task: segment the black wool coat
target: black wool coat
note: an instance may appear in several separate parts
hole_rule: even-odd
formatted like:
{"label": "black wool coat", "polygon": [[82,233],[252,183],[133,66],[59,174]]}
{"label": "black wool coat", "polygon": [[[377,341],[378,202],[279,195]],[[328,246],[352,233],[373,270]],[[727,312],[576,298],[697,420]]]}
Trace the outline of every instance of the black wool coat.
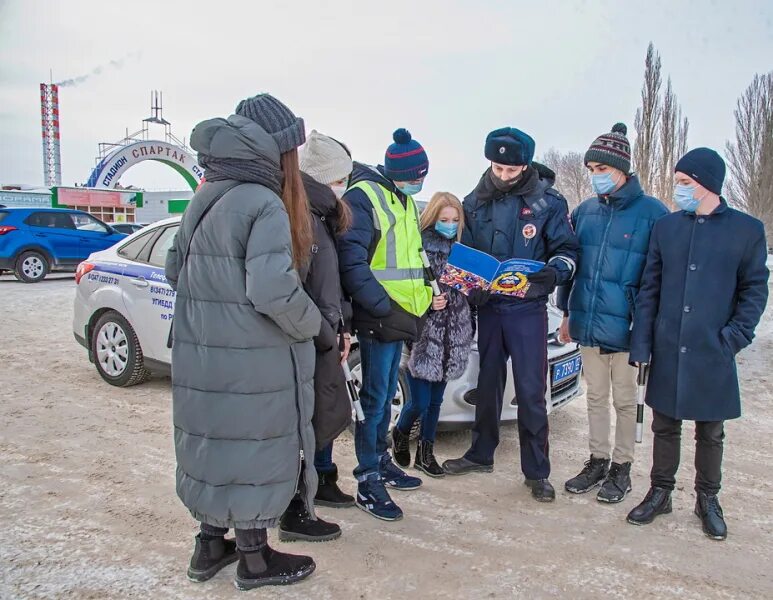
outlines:
{"label": "black wool coat", "polygon": [[699,421],[718,421],[740,417],[741,409],[735,355],[752,342],[754,331],[765,309],[768,293],[767,248],[763,224],[755,218],[731,208],[723,201],[712,214],[704,216],[682,211],[670,214],[656,222],[653,229],[645,268],[635,310],[630,357],[631,362],[651,362],[646,402],[653,409],[672,418]]}
{"label": "black wool coat", "polygon": [[320,333],[314,340],[316,355],[314,378],[314,413],[312,421],[314,429],[317,449],[324,448],[349,426],[351,419],[351,408],[341,365],[337,334],[347,327],[351,317],[351,307],[344,299],[340,281],[336,243],[337,211],[336,197],[330,188],[317,182],[303,172],[302,177],[310,205],[314,236],[310,261],[305,269],[300,272],[305,290],[318,307],[323,317]]}

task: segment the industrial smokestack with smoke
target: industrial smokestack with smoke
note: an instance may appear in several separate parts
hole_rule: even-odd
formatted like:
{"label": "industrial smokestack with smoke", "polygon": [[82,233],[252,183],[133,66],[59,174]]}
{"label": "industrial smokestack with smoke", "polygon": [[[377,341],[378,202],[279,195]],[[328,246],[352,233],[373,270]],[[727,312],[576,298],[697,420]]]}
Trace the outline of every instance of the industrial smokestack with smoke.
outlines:
{"label": "industrial smokestack with smoke", "polygon": [[138,60],[141,56],[141,52],[134,51],[121,58],[116,60],[112,60],[105,64],[96,67],[86,74],[60,81],[55,84],[61,87],[73,87],[81,84],[93,77],[101,74],[108,69],[122,69],[129,60]]}

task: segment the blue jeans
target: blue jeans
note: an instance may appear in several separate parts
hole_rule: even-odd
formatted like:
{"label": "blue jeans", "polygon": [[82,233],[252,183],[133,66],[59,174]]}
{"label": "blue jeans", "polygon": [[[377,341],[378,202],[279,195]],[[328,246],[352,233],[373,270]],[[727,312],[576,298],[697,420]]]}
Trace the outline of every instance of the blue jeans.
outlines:
{"label": "blue jeans", "polygon": [[335,467],[333,461],[333,442],[330,442],[327,446],[315,452],[314,459],[314,465],[317,472],[325,474],[333,472]]}
{"label": "blue jeans", "polygon": [[441,405],[443,401],[444,393],[447,383],[446,381],[434,382],[415,378],[408,372],[407,377],[410,388],[410,398],[403,408],[397,426],[402,433],[409,434],[417,418],[421,418],[421,425],[420,440],[434,442],[435,440]]}
{"label": "blue jeans", "polygon": [[360,392],[360,399],[365,418],[364,423],[357,423],[355,430],[355,448],[358,464],[354,472],[355,477],[362,482],[369,474],[378,473],[380,457],[389,449],[387,437],[391,416],[391,406],[397,390],[401,354],[403,345],[402,341],[392,342],[382,342],[371,337],[358,336],[360,346],[362,373],[362,386]]}

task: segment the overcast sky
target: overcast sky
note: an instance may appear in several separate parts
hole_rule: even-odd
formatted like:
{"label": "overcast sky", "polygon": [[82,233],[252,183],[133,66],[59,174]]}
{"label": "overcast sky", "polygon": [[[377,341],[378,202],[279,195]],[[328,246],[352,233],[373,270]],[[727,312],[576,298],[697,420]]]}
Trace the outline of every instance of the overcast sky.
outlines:
{"label": "overcast sky", "polygon": [[[550,148],[585,151],[594,138],[622,119],[633,139],[633,116],[638,105],[647,43],[652,40],[662,55],[664,76],[669,75],[690,124],[689,145],[721,148],[734,131],[734,103],[755,74],[773,70],[773,0],[708,1],[468,1],[392,0],[388,2],[301,1],[170,1],[0,0],[0,182],[43,183],[38,83],[49,80],[49,68],[55,81],[81,76],[112,61],[122,62],[122,68],[107,66],[78,85],[60,88],[62,172],[64,184],[86,181],[94,164],[98,142],[118,140],[149,114],[149,90],[164,90],[164,116],[173,123],[175,134],[187,138],[198,120],[230,114],[239,100],[259,92],[272,92],[306,120],[307,132],[314,128],[347,142],[358,160],[374,164],[381,161],[394,129],[406,126],[424,146],[431,161],[425,191],[447,190],[462,195],[473,187],[486,164],[482,154],[485,135],[492,129],[508,125],[523,129],[536,139],[538,155]],[[121,182],[151,189],[185,189],[182,178],[166,166],[147,162],[128,171]]]}

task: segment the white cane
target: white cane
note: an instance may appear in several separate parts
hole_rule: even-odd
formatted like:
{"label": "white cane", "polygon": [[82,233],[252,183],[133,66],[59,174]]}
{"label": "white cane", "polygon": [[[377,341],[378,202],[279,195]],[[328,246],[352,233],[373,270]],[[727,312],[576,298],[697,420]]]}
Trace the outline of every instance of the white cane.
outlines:
{"label": "white cane", "polygon": [[643,437],[644,408],[649,366],[647,363],[641,363],[638,368],[637,379],[637,405],[636,426],[635,439],[636,443],[642,443]]}
{"label": "white cane", "polygon": [[357,422],[362,423],[366,420],[364,414],[361,404],[356,386],[350,369],[347,362],[345,360],[342,365],[346,381],[347,389],[349,393],[351,403],[355,412]]}
{"label": "white cane", "polygon": [[425,276],[429,282],[433,292],[433,296],[440,296],[441,292],[434,272],[432,268],[425,250],[422,247],[419,251],[421,259],[423,264]]}

